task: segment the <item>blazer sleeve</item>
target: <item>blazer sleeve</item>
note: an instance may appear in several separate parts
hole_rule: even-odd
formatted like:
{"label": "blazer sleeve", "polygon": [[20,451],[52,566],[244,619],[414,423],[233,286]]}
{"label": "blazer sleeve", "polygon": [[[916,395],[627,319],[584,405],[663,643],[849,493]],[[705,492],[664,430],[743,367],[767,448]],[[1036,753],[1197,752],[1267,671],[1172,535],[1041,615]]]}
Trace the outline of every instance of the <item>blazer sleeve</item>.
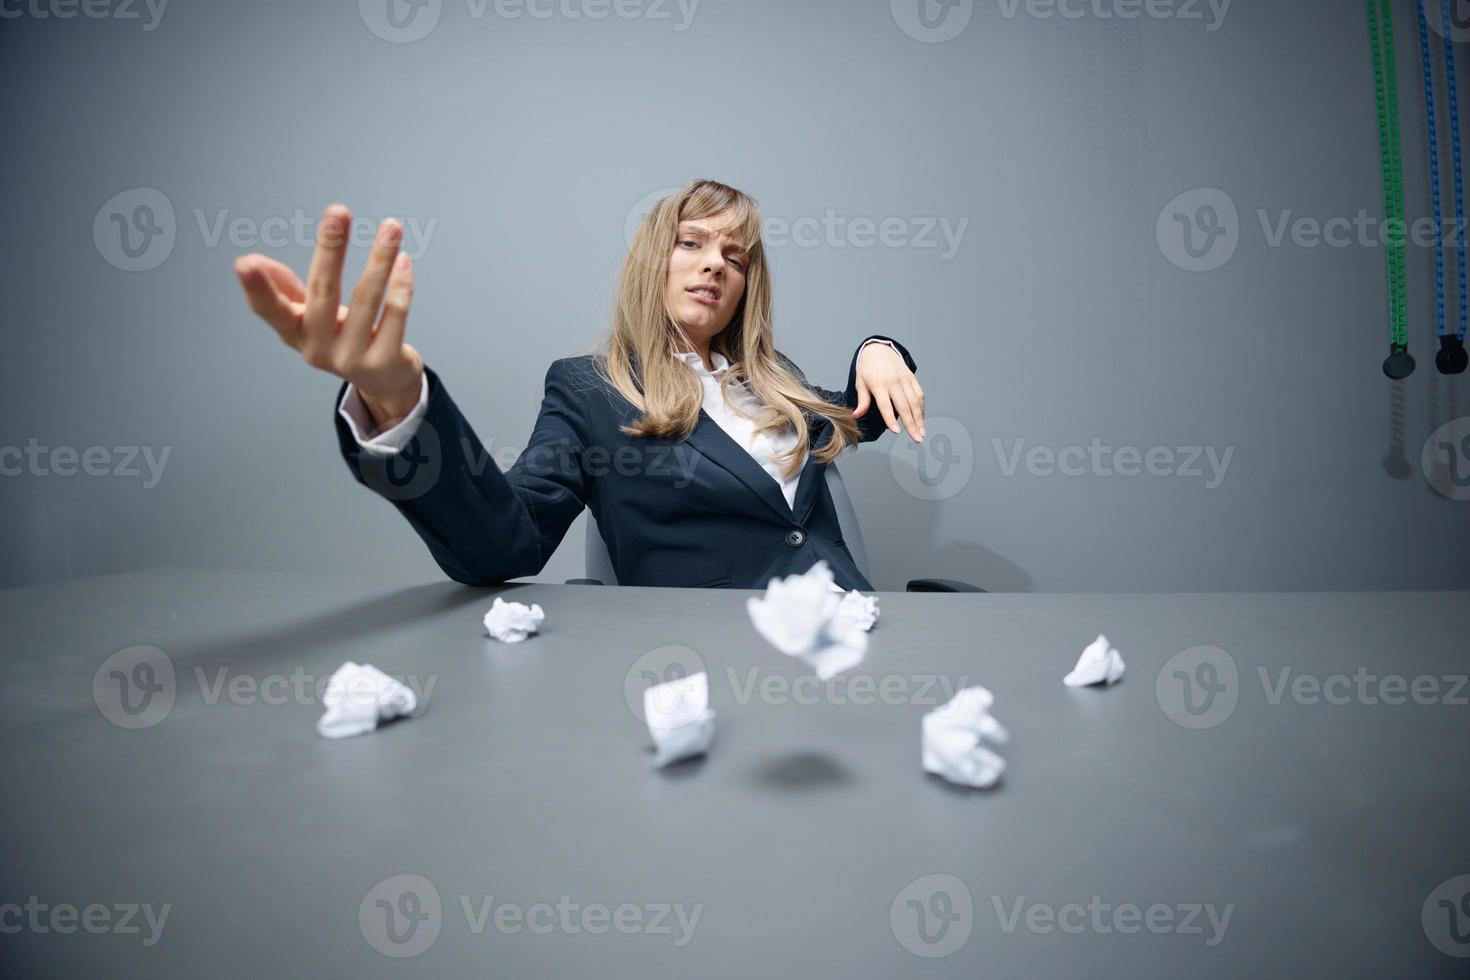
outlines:
{"label": "blazer sleeve", "polygon": [[[908,351],[902,344],[891,338],[879,335],[870,335],[860,343],[852,358],[845,390],[840,391],[821,388],[806,380],[805,376],[798,367],[783,355],[782,359],[797,373],[811,390],[830,403],[852,409],[856,408],[858,401],[856,385],[856,369],[858,357],[868,340],[879,340],[891,342],[902,357],[909,370],[917,374],[917,365]],[[869,410],[856,420],[861,433],[860,442],[874,441],[887,431],[887,425],[876,403],[870,403]]]}
{"label": "blazer sleeve", "polygon": [[[426,366],[429,393],[425,413],[411,439],[395,454],[365,452],[339,413],[335,421],[341,453],[355,479],[392,503],[425,542],[438,565],[451,579],[468,585],[487,586],[540,573],[586,502],[589,489],[583,462],[586,445],[586,419],[564,360],[557,360],[548,368],[540,410],[529,442],[510,469],[503,474],[458,409],[436,372]],[[346,385],[337,392],[340,401]]]}

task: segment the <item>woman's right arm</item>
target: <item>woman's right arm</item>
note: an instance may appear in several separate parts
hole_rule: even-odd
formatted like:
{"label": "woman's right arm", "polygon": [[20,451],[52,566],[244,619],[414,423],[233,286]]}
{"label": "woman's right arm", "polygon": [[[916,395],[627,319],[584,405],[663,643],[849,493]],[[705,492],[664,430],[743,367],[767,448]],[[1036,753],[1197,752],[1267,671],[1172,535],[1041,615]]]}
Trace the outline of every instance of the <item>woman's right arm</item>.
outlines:
{"label": "woman's right arm", "polygon": [[[350,215],[345,207],[333,204],[324,211],[306,284],[286,266],[258,253],[241,257],[234,266],[251,306],[310,365],[344,379],[338,406],[366,408],[371,417],[352,425],[338,413],[340,450],[357,479],[389,500],[413,525],[442,569],[455,581],[484,586],[539,573],[584,505],[588,490],[582,464],[585,445],[580,405],[567,378],[565,362],[554,362],[546,377],[545,398],[530,442],[509,472],[501,473],[434,373],[403,339],[413,283],[411,260],[399,251],[403,229],[391,219],[380,224],[365,270],[346,306],[339,302]],[[379,439],[356,430],[369,420]],[[343,403],[348,393],[361,400],[361,407]]]}
{"label": "woman's right arm", "polygon": [[342,457],[357,480],[391,502],[413,526],[447,576],[465,584],[487,586],[540,573],[584,506],[590,491],[585,465],[585,417],[568,361],[557,360],[547,370],[542,404],[529,443],[509,470],[502,473],[459,410],[435,370],[426,367],[428,394],[421,416],[397,452],[366,448],[338,412],[336,423]]}

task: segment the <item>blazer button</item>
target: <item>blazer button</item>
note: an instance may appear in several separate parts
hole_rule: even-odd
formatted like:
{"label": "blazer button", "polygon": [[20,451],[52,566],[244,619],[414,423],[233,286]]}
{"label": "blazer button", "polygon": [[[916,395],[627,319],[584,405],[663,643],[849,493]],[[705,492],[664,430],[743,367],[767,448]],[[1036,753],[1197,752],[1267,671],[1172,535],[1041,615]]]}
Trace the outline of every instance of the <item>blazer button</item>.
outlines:
{"label": "blazer button", "polygon": [[786,537],[786,541],[792,548],[799,547],[805,542],[805,533],[801,530],[797,529],[789,532]]}

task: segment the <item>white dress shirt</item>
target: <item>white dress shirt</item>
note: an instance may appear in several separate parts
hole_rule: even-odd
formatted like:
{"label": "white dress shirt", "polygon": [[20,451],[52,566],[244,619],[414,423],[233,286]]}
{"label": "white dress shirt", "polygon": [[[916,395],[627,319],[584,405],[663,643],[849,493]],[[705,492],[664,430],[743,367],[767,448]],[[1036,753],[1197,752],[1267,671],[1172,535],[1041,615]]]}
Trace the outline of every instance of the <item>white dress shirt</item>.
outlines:
{"label": "white dress shirt", "polygon": [[731,383],[729,402],[721,397],[720,382],[729,366],[727,358],[717,351],[710,351],[710,358],[714,365],[712,372],[706,368],[699,353],[691,352],[677,355],[692,367],[702,383],[704,391],[704,411],[778,483],[789,507],[794,510],[795,495],[800,473],[806,462],[806,455],[789,479],[782,479],[780,463],[774,458],[780,453],[789,452],[797,443],[795,428],[789,425],[773,434],[769,432],[755,433],[755,421],[733,411],[731,402],[752,415],[758,415],[762,404],[742,383]]}
{"label": "white dress shirt", "polygon": [[[789,425],[782,432],[756,434],[754,421],[734,412],[721,396],[720,381],[730,362],[721,353],[712,350],[709,354],[715,370],[707,370],[698,353],[692,352],[677,355],[695,370],[704,388],[704,411],[778,483],[789,506],[793,508],[797,484],[807,458],[789,479],[783,480],[776,456],[791,449],[796,443],[795,429]],[[375,423],[354,386],[349,383],[339,407],[339,412],[348,425],[355,439],[364,451],[385,455],[396,454],[408,443],[426,411],[428,396],[427,373],[421,377],[420,397],[412,411],[397,425],[370,438],[364,434],[373,431]],[[732,383],[731,398],[753,415],[759,415],[760,402],[743,384]],[[863,343],[883,342],[874,338]]]}

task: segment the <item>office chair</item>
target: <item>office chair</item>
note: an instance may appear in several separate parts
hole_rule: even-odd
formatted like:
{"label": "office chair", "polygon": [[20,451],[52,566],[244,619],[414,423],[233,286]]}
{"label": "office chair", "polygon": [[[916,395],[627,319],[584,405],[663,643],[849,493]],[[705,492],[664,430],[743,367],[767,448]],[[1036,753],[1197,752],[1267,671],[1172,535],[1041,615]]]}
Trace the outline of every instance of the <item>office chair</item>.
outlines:
{"label": "office chair", "polygon": [[[868,559],[860,525],[849,495],[836,465],[828,464],[825,468],[825,478],[835,506],[843,539],[862,575],[871,581]],[[617,579],[610,557],[594,518],[589,510],[585,540],[585,578],[567,580],[566,584],[617,585]],[[971,584],[953,579],[925,578],[908,581],[906,592],[983,592],[987,591]]]}

